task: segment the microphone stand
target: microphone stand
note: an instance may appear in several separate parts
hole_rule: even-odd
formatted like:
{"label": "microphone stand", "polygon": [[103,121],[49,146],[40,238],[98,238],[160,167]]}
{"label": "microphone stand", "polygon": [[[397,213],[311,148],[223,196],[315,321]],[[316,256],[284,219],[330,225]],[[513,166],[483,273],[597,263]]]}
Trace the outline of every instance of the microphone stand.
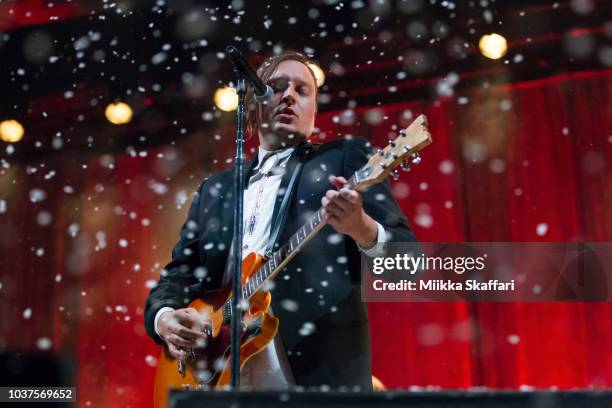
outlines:
{"label": "microphone stand", "polygon": [[243,199],[244,161],[243,143],[244,145],[244,123],[245,103],[246,85],[244,76],[239,72],[235,70],[237,77],[238,77],[236,91],[239,97],[237,111],[236,137],[235,178],[235,190],[234,229],[233,234],[235,246],[234,247],[234,266],[232,272],[231,326],[231,370],[230,374],[231,382],[231,386],[234,390],[238,390],[240,385],[240,336],[241,318],[242,314],[238,308],[242,292],[242,286],[241,282],[242,274],[243,217]]}

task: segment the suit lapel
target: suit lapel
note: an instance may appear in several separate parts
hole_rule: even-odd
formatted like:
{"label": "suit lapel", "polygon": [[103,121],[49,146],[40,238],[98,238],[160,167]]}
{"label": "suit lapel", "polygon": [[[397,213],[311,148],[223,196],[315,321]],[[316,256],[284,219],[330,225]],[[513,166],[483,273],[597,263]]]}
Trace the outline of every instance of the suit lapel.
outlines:
{"label": "suit lapel", "polygon": [[[220,202],[221,208],[220,214],[221,213],[223,221],[222,225],[227,226],[227,230],[229,233],[229,238],[228,242],[231,241],[233,230],[233,221],[235,204],[234,193],[235,167],[233,170],[228,184],[224,186]],[[245,162],[244,168],[243,189],[247,186],[249,175],[257,163],[257,154],[252,158]]]}
{"label": "suit lapel", "polygon": [[[311,146],[308,142],[301,142],[296,148],[295,152],[290,157],[287,163],[276,198],[271,221],[271,232],[273,231],[280,217],[279,213],[282,202],[287,190],[290,181],[294,171],[299,162],[303,160],[304,156]],[[285,225],[287,217],[284,217],[280,230],[282,232]],[[290,200],[287,204],[285,211],[289,209],[291,203]],[[294,192],[288,192],[292,194]],[[274,246],[273,249],[277,249]]]}
{"label": "suit lapel", "polygon": [[247,189],[245,188],[248,187],[248,181],[252,172],[254,167],[257,165],[258,161],[258,155],[256,152],[255,155],[249,160],[245,163],[244,170],[243,189]]}

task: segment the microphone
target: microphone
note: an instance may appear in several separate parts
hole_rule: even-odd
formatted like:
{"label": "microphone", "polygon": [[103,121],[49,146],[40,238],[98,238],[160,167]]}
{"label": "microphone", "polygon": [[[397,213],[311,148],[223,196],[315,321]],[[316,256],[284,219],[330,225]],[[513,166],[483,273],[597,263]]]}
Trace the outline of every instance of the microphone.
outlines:
{"label": "microphone", "polygon": [[254,89],[254,97],[257,102],[262,103],[271,99],[273,92],[272,88],[269,86],[264,84],[262,80],[257,76],[256,72],[250,64],[245,59],[240,51],[233,46],[227,46],[225,51],[235,68],[237,72],[250,82]]}

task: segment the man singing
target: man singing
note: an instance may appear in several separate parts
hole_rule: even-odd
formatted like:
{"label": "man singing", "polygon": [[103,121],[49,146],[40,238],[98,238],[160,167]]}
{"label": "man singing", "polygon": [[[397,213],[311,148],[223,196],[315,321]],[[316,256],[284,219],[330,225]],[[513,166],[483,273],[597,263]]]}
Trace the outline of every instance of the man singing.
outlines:
{"label": "man singing", "polygon": [[[312,134],[317,110],[317,84],[307,58],[300,53],[288,52],[267,59],[258,70],[258,76],[275,91],[270,103],[249,108],[247,120],[250,130],[259,137],[259,153],[245,165],[247,171],[244,194],[244,228],[243,255],[253,252],[263,253],[272,246],[272,231],[280,227],[276,244],[281,245],[322,206],[327,224],[298,254],[276,278],[271,293],[273,314],[280,319],[279,332],[266,348],[249,360],[241,373],[241,384],[257,389],[283,389],[293,385],[338,387],[343,386],[364,390],[372,390],[368,318],[365,305],[360,298],[360,251],[372,257],[376,242],[411,242],[415,239],[386,182],[370,187],[366,192],[360,193],[342,187],[353,174],[367,162],[368,149],[363,139],[338,140],[320,145],[309,144],[308,137]],[[158,344],[167,344],[169,352],[176,358],[183,358],[185,350],[198,347],[204,337],[202,318],[196,310],[185,307],[200,295],[221,290],[229,282],[225,272],[232,240],[233,222],[233,182],[234,168],[230,168],[202,182],[194,199],[172,255],[172,261],[164,268],[157,286],[151,290],[146,304],[145,321],[147,332]],[[295,168],[302,168],[292,190],[287,190]],[[290,194],[284,218],[279,212],[285,194]]]}

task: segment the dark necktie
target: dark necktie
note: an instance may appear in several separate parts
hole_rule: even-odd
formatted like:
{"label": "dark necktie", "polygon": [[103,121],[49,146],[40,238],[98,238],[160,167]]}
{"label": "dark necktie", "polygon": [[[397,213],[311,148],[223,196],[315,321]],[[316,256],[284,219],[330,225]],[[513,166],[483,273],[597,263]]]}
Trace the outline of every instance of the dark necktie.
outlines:
{"label": "dark necktie", "polygon": [[257,172],[249,179],[249,184],[253,183],[265,176],[269,175],[273,169],[277,166],[279,161],[277,152],[268,152],[264,157],[258,167],[255,171]]}

